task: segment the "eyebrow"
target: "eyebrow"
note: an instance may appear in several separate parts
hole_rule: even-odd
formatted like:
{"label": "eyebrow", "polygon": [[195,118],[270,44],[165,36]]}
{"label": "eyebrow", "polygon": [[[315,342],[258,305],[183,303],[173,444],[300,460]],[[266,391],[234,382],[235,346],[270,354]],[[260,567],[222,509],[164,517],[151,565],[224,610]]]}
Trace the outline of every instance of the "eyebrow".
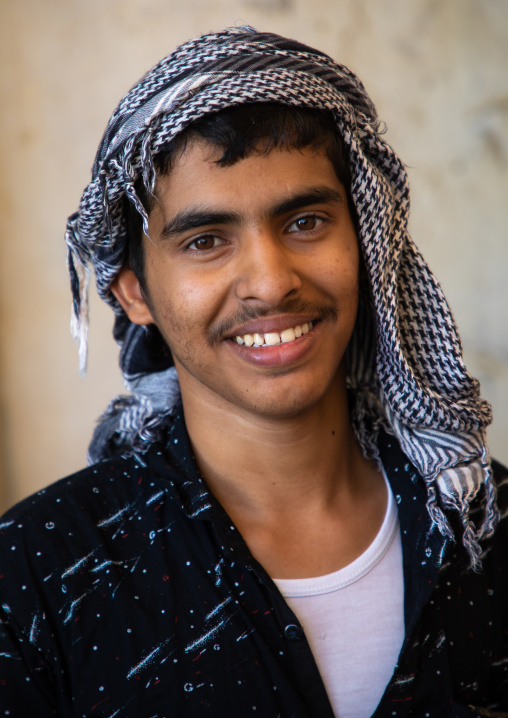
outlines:
{"label": "eyebrow", "polygon": [[[213,211],[206,208],[192,207],[175,215],[163,228],[160,235],[160,239],[169,239],[184,232],[209,225],[227,224],[239,226],[243,220],[243,216],[237,212]],[[330,203],[343,203],[343,197],[340,192],[327,186],[317,186],[298,194],[272,206],[267,210],[266,216],[274,218],[313,204]]]}

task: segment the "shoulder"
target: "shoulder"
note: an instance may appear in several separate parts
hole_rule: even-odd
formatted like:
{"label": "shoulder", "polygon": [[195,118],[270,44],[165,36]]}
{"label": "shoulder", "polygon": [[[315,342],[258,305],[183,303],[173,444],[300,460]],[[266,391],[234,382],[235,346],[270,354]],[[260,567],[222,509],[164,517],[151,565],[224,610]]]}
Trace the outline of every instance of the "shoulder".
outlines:
{"label": "shoulder", "polygon": [[92,522],[101,516],[105,506],[110,504],[111,500],[122,501],[135,491],[139,493],[139,487],[151,477],[146,468],[131,458],[118,458],[93,465],[60,480],[54,483],[23,500],[10,509],[0,520],[0,539],[10,532],[14,526],[22,522],[26,532],[41,530],[46,522],[52,529],[58,522],[72,520],[78,516],[85,516]]}
{"label": "shoulder", "polygon": [[[0,520],[0,577],[11,576],[8,584],[12,587],[17,577],[22,582],[24,574],[37,575],[42,579],[55,570],[62,570],[73,562],[77,556],[83,555],[99,542],[108,518],[126,511],[126,507],[143,497],[151,480],[150,472],[132,459],[115,459],[94,465],[54,483],[22,501],[9,510]],[[7,590],[4,581],[0,581],[0,593]]]}
{"label": "shoulder", "polygon": [[34,616],[71,616],[83,597],[96,594],[99,586],[105,586],[127,585],[132,570],[144,559],[151,566],[166,554],[176,558],[189,542],[189,533],[201,530],[189,518],[188,495],[181,487],[192,483],[186,473],[175,467],[170,454],[159,446],[154,452],[143,455],[143,465],[134,458],[117,458],[99,463],[57,482],[19,503],[0,519],[0,627],[4,611],[18,634],[29,635]]}
{"label": "shoulder", "polygon": [[[165,502],[165,515],[171,520],[182,516],[181,501],[175,488],[177,472],[164,461],[161,469],[154,467],[145,454],[143,463],[134,458],[116,458],[98,463],[61,480],[23,500],[0,518],[0,594],[11,593],[6,584],[12,587],[16,583],[26,582],[27,576],[43,583],[48,575],[57,571],[62,574],[90,553],[106,556],[123,552],[119,547],[120,537],[150,531],[155,520],[153,513],[161,502]],[[1,581],[9,576],[11,581]]]}
{"label": "shoulder", "polygon": [[160,488],[178,499],[179,495],[178,487],[190,479],[190,483],[195,483],[192,471],[173,450],[173,446],[154,443],[147,452],[138,456],[116,456],[103,460],[51,484],[23,500],[7,511],[0,519],[0,539],[6,530],[21,520],[25,521],[25,530],[29,532],[44,519],[56,522],[82,517],[91,523],[103,520],[105,511],[110,512],[114,507],[123,508],[133,501],[140,503]]}
{"label": "shoulder", "polygon": [[492,466],[500,518],[495,530],[491,536],[482,540],[481,566],[476,571],[466,566],[459,552],[460,546],[455,546],[442,568],[441,579],[432,604],[428,608],[431,613],[436,611],[436,603],[441,611],[448,647],[451,677],[456,693],[464,704],[468,703],[504,707],[508,689],[508,615],[506,609],[508,602],[508,469],[494,460]]}

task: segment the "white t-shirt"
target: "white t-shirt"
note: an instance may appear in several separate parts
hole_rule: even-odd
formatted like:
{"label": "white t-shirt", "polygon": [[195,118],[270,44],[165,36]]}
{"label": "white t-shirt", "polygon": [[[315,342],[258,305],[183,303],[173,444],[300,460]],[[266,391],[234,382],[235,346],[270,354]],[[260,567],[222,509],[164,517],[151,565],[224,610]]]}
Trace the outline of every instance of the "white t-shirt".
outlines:
{"label": "white t-shirt", "polygon": [[388,482],[385,476],[388,492],[387,510],[381,529],[373,542],[363,554],[343,569],[329,575],[303,579],[273,579],[277,586],[302,625],[319,669],[335,714],[339,718],[369,718],[376,708],[393,673],[404,638],[404,595],[401,542],[396,505]]}

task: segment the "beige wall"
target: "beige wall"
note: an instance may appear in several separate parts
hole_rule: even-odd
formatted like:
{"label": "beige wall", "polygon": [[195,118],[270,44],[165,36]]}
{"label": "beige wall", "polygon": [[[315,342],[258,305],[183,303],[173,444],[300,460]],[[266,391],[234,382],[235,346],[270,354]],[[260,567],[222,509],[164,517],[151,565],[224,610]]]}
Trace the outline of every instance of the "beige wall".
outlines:
{"label": "beige wall", "polygon": [[85,381],[78,377],[76,350],[68,333],[70,310],[63,236],[66,216],[73,211],[88,180],[94,153],[107,120],[118,99],[147,68],[182,41],[204,31],[245,23],[284,34],[321,48],[356,71],[364,81],[388,127],[388,138],[408,165],[413,189],[412,233],[445,288],[462,333],[468,365],[481,378],[485,395],[493,402],[496,422],[490,434],[493,453],[508,462],[508,245],[506,238],[508,206],[508,2],[502,0],[181,0],[2,0],[0,7],[0,465],[3,506],[82,466],[93,423],[115,392],[121,391],[109,310],[94,299],[92,306],[89,373]]}

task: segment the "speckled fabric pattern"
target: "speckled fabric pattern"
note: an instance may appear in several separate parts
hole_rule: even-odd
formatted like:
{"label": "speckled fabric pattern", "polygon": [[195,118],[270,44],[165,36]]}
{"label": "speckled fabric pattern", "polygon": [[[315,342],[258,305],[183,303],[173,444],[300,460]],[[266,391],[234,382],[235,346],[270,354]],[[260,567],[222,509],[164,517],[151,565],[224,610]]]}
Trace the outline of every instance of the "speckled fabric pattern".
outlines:
{"label": "speckled fabric pattern", "polygon": [[[267,718],[334,718],[331,707],[301,625],[198,474],[182,418],[177,412],[167,447],[154,445],[146,455],[146,467],[131,458],[116,458],[91,467],[40,492],[7,513],[0,526],[0,715],[15,718],[82,718],[169,718],[261,716]],[[483,572],[467,570],[467,553],[435,530],[425,506],[426,494],[417,474],[392,437],[381,434],[379,449],[399,510],[404,566],[406,635],[397,668],[373,717],[378,718],[467,718],[508,709],[508,517],[508,471],[496,467],[503,518],[494,537],[483,544]]]}
{"label": "speckled fabric pattern", "polygon": [[[383,138],[375,109],[359,78],[324,54],[292,40],[246,28],[235,28],[186,42],[147,73],[121,100],[107,127],[96,157],[92,179],[84,191],[78,211],[69,218],[66,236],[74,303],[75,333],[85,365],[87,333],[87,275],[92,267],[99,293],[117,313],[115,336],[122,346],[121,367],[131,396],[114,400],[104,416],[91,444],[90,457],[93,462],[116,453],[144,453],[169,421],[178,397],[178,384],[170,355],[155,368],[149,358],[154,355],[150,332],[129,322],[110,291],[110,284],[126,260],[125,196],[139,210],[147,230],[147,217],[133,187],[140,177],[150,192],[156,179],[152,156],[198,117],[241,103],[268,102],[330,110],[345,144],[352,173],[351,193],[358,217],[359,238],[370,287],[362,297],[358,321],[349,349],[349,385],[354,395],[353,425],[365,454],[375,454],[376,434],[381,423],[395,434],[427,486],[429,514],[445,536],[452,536],[448,511],[458,512],[462,520],[461,535],[475,565],[480,551],[478,539],[492,531],[497,515],[484,431],[490,420],[490,407],[480,396],[478,383],[467,374],[456,329],[442,291],[408,234],[409,190],[403,164]],[[469,505],[480,490],[484,492],[485,521],[475,525],[469,520]]]}

